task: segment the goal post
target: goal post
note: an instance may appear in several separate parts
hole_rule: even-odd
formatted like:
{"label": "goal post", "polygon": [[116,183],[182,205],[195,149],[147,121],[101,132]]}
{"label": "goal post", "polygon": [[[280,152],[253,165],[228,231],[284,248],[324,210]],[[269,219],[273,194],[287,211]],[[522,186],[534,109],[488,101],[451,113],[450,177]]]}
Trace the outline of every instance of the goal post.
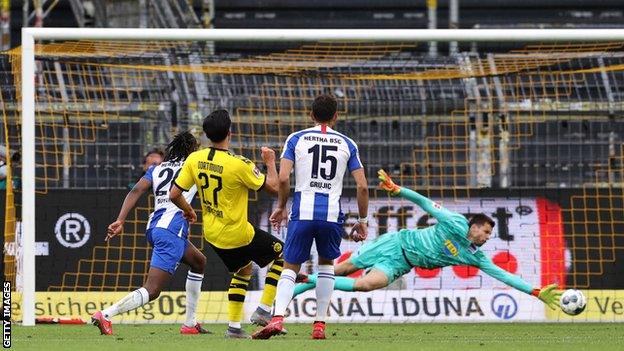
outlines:
{"label": "goal post", "polygon": [[298,42],[343,41],[424,42],[434,41],[447,42],[618,42],[624,42],[624,29],[433,29],[390,30],[362,29],[191,29],[101,28],[22,28],[21,64],[21,127],[22,149],[22,210],[21,237],[22,263],[22,325],[29,326],[35,325],[35,250],[36,212],[35,195],[36,191],[35,172],[36,149],[35,126],[35,42],[39,40],[113,40],[117,41],[132,40],[203,41],[227,41],[231,42],[244,41]]}
{"label": "goal post", "polygon": [[456,41],[465,42],[469,41],[486,42],[593,42],[620,41],[624,35],[622,29],[247,29],[172,29],[150,28],[22,28],[22,34],[37,40],[153,40],[192,41],[329,41],[381,41],[394,42],[417,41],[440,41],[445,42]]}

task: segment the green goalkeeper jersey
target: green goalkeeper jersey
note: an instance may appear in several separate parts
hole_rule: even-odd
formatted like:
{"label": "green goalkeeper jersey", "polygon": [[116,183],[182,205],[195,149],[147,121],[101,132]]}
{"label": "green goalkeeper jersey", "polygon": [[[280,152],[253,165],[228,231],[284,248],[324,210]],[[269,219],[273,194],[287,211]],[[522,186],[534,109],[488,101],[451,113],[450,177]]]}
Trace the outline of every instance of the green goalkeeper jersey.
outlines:
{"label": "green goalkeeper jersey", "polygon": [[400,196],[413,202],[437,219],[437,224],[424,229],[402,229],[399,233],[403,252],[407,261],[413,266],[427,268],[433,268],[457,265],[468,265],[477,267],[490,276],[528,294],[532,292],[533,288],[530,284],[518,276],[511,274],[497,266],[477,246],[467,239],[468,231],[468,222],[464,216],[458,213],[452,212],[416,192],[406,188],[401,188]]}

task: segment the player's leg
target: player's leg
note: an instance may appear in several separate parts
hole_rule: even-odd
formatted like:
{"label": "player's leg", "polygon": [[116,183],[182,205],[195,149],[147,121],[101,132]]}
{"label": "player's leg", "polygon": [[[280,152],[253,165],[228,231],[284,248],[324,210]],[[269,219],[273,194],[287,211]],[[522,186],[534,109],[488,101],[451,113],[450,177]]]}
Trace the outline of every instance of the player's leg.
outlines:
{"label": "player's leg", "polygon": [[[390,284],[394,279],[388,277],[388,273],[383,270],[374,268],[363,276],[358,278],[354,278],[339,276],[335,276],[335,282],[334,289],[348,292],[359,291],[365,292],[383,288]],[[314,275],[311,275],[308,282],[303,284],[298,284],[295,292],[295,296],[299,293],[306,291],[298,286],[311,285],[314,287],[317,283],[318,278]],[[305,287],[309,290],[308,286]]]}
{"label": "player's leg", "polygon": [[228,328],[225,333],[225,338],[249,338],[246,332],[242,329],[241,324],[244,300],[250,280],[252,271],[251,263],[247,255],[246,249],[248,245],[242,247],[231,249],[221,249],[209,243],[211,247],[220,258],[232,275],[228,291]]}
{"label": "player's leg", "polygon": [[362,277],[355,279],[342,276],[340,284],[344,284],[346,288],[351,284],[354,291],[371,291],[385,287],[410,270],[411,266],[405,261],[401,246],[400,239],[397,233],[387,233],[377,239],[369,244],[362,246],[356,255],[351,257],[349,260],[354,267],[363,268],[372,268],[367,274]]}
{"label": "player's leg", "polygon": [[228,292],[228,329],[226,332],[226,337],[231,338],[249,338],[249,336],[242,328],[241,322],[243,313],[244,302],[250,280],[252,273],[252,264],[248,260],[247,263],[241,268],[236,271],[232,276]]}
{"label": "player's leg", "polygon": [[201,290],[202,281],[204,276],[204,271],[206,263],[206,258],[192,243],[188,242],[187,246],[181,261],[189,266],[190,268],[188,272],[185,286],[186,298],[186,319],[180,330],[180,334],[209,334],[210,332],[202,327],[196,320],[196,310]]}
{"label": "player's leg", "polygon": [[282,316],[284,315],[288,306],[291,300],[286,298],[294,288],[296,283],[297,275],[301,268],[301,263],[292,263],[285,261],[284,264],[284,269],[282,273],[278,282],[275,301],[275,307],[273,315]]}
{"label": "player's leg", "polygon": [[256,339],[266,339],[283,332],[283,318],[287,307],[292,299],[296,278],[302,263],[308,260],[313,238],[311,234],[312,225],[311,221],[291,221],[288,226],[288,229],[284,251],[284,268],[278,282],[275,301],[273,317],[270,323],[262,329],[254,333],[252,337]]}
{"label": "player's leg", "polygon": [[163,289],[169,282],[173,274],[163,270],[160,268],[152,266],[149,270],[146,281],[142,287],[147,291],[149,301],[155,300],[160,294]]}
{"label": "player's leg", "polygon": [[308,260],[313,241],[313,225],[312,221],[300,221],[296,220],[289,223],[284,251],[284,269],[278,282],[274,312],[274,316],[279,317],[283,317],[292,298],[297,275],[301,267],[302,263]]}
{"label": "player's leg", "polygon": [[[397,235],[393,233],[389,233],[381,236],[375,240],[365,244],[353,255],[348,259],[340,263],[335,266],[335,281],[334,290],[355,291],[355,283],[356,279],[347,277],[346,276],[358,270],[376,267],[388,272],[389,283],[403,274],[403,271],[410,268],[404,261],[400,248]],[[295,296],[308,290],[316,286],[317,279],[316,275],[310,275],[307,282],[302,284],[298,284],[295,290]],[[367,279],[363,286],[368,286],[369,282]],[[372,282],[377,284],[377,279],[372,278]],[[386,266],[397,267],[396,268],[386,268]]]}
{"label": "player's leg", "polygon": [[[373,245],[377,244],[377,240],[372,242],[367,243],[362,246],[359,251],[350,257],[350,258],[335,265],[334,270],[336,277],[334,289],[345,291],[354,291],[350,288],[354,285],[340,278],[342,276],[346,276],[359,270],[371,267],[375,262],[376,256],[375,251],[371,249]],[[316,274],[308,276],[306,282],[296,285],[294,292],[293,297],[311,289],[316,287],[317,278]],[[357,260],[358,265],[353,263],[353,259],[360,255],[364,255]]]}
{"label": "player's leg", "polygon": [[352,283],[352,291],[360,291],[365,292],[383,288],[387,286],[391,282],[386,272],[376,268],[374,268],[365,275],[361,277],[355,279],[351,278],[343,277],[345,286]]}
{"label": "player's leg", "polygon": [[[353,284],[351,278],[345,279],[347,277],[343,277],[362,269],[361,267],[358,267],[353,264],[350,259],[341,262],[334,266],[335,277],[334,290],[349,291],[353,291]],[[307,281],[297,284],[294,290],[293,297],[303,293],[316,287],[317,285],[317,274],[312,274],[307,277]]]}
{"label": "player's leg", "polygon": [[188,241],[179,237],[175,234],[164,228],[155,228],[150,230],[148,236],[153,244],[152,258],[146,282],[143,287],[147,290],[149,301],[156,299],[164,288],[169,282],[183,257],[186,250]]}
{"label": "player's leg", "polygon": [[[158,268],[152,267],[149,271],[147,280],[144,286],[130,293],[120,300],[116,302],[111,306],[101,311],[97,311],[92,317],[92,324],[93,324],[100,329],[101,334],[108,335],[112,335],[112,323],[110,319],[115,316],[135,309],[149,302],[150,300],[150,294],[147,289],[155,289],[158,284],[157,282],[162,281],[168,282],[171,276],[169,273],[163,271]],[[159,292],[155,294],[158,296]]]}
{"label": "player's leg", "polygon": [[[312,338],[315,339],[325,339],[325,325],[327,317],[329,305],[335,282],[333,260],[322,256],[319,251],[318,266],[318,271],[316,275],[316,279],[315,290],[317,305],[316,317],[313,323]],[[317,240],[317,250],[319,246],[319,244]]]}
{"label": "player's leg", "polygon": [[367,267],[359,267],[355,266],[351,260],[351,258],[349,258],[335,265],[335,275],[340,276],[346,276],[364,268],[369,268]]}
{"label": "player's leg", "polygon": [[[358,278],[352,278],[345,276],[340,276],[336,277],[335,286],[335,290],[348,291],[369,291],[381,288],[387,286],[389,283],[389,279],[387,274],[376,269],[379,263],[372,265],[373,269],[363,276]],[[343,275],[347,275],[363,268],[358,266],[349,260],[345,266],[345,270],[340,272]]]}
{"label": "player's leg", "polygon": [[142,287],[132,292],[109,307],[103,310],[102,313],[106,319],[110,319],[116,315],[121,314],[139,307],[158,297],[162,288],[169,282],[172,275],[168,272],[163,271],[161,268],[154,267],[150,267],[146,281]]}
{"label": "player's leg", "polygon": [[[275,299],[277,289],[277,285],[282,272],[284,268],[284,259],[280,257],[275,259],[269,267],[265,278],[265,282],[263,291],[258,308],[259,312],[261,311],[270,318],[272,306]],[[255,323],[257,324],[266,325],[266,323]]]}
{"label": "player's leg", "polygon": [[334,264],[334,260],[340,256],[340,245],[343,230],[341,224],[322,221],[315,221],[316,225],[315,232],[315,237],[316,247],[319,255],[316,288],[317,311],[312,334],[312,339],[325,339],[325,323],[327,318],[329,305],[334,288],[335,283]]}
{"label": "player's leg", "polygon": [[284,269],[278,281],[275,300],[273,315],[268,324],[267,324],[261,329],[252,334],[252,339],[267,339],[275,335],[287,333],[283,326],[283,321],[285,312],[288,305],[292,299],[292,292],[294,289],[297,273],[300,269],[301,264],[290,263],[286,261],[284,263]]}
{"label": "player's leg", "polygon": [[258,228],[254,228],[254,237],[249,246],[249,256],[259,267],[264,267],[270,264],[265,279],[263,293],[260,300],[260,304],[251,316],[250,321],[254,324],[262,326],[266,326],[272,318],[271,309],[275,299],[278,281],[283,270],[284,262],[282,254],[284,243],[274,236]]}
{"label": "player's leg", "polygon": [[170,280],[178,265],[179,260],[182,256],[184,246],[179,243],[179,238],[165,229],[159,228],[155,228],[147,232],[147,237],[148,241],[153,247],[151,263],[148,273],[147,279],[142,287],[130,293],[123,298],[104,310],[96,312],[92,317],[92,321],[100,330],[102,334],[112,335],[112,326],[110,319],[116,315],[135,309],[157,298],[164,287]]}

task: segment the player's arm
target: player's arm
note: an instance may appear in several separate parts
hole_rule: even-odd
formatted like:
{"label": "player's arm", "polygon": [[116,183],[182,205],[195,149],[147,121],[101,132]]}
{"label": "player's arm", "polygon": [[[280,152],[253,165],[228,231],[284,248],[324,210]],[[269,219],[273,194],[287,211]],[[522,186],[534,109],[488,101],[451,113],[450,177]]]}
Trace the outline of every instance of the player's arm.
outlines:
{"label": "player's arm", "polygon": [[106,241],[119,234],[123,231],[123,226],[128,214],[136,204],[142,195],[149,190],[152,184],[151,177],[151,169],[148,177],[142,177],[134,186],[126,196],[116,220],[107,227],[107,234],[105,240]]}
{"label": "player's arm", "polygon": [[294,138],[294,134],[291,134],[287,139],[284,145],[280,159],[280,168],[278,178],[278,197],[277,206],[273,211],[269,219],[273,227],[277,230],[279,230],[281,226],[286,220],[288,216],[286,209],[286,205],[290,194],[290,175],[293,169],[295,160],[295,150],[296,142]]}
{"label": "player's arm", "polygon": [[287,217],[286,205],[290,194],[290,175],[293,169],[294,163],[291,159],[283,157],[280,161],[280,169],[278,179],[279,186],[277,206],[272,213],[270,217],[270,221],[274,228],[278,230]]}
{"label": "player's arm", "polygon": [[561,293],[560,291],[556,290],[556,285],[554,284],[549,285],[542,288],[535,288],[529,283],[518,276],[510,273],[499,267],[488,258],[484,256],[479,263],[478,267],[485,273],[494,278],[516,289],[539,298],[543,302],[552,309],[555,309],[558,303]]}
{"label": "player's arm", "polygon": [[279,184],[278,199],[278,208],[285,208],[290,194],[290,175],[292,171],[294,163],[288,159],[282,158],[280,162],[280,170],[278,180]]}
{"label": "player's arm", "polygon": [[353,177],[356,183],[356,192],[358,208],[358,221],[354,226],[350,233],[350,237],[355,241],[362,241],[366,239],[368,231],[368,217],[367,219],[369,198],[368,189],[368,183],[365,174],[364,168],[359,156],[359,151],[357,145],[352,140],[347,138],[348,142],[350,156],[347,162],[347,168]]}
{"label": "player's arm", "polygon": [[183,190],[178,184],[174,183],[171,188],[169,196],[172,203],[173,203],[184,212],[183,217],[191,224],[197,220],[197,216],[191,205],[187,202],[183,195]]}
{"label": "player's arm", "polygon": [[197,216],[191,205],[186,200],[183,195],[183,191],[186,191],[195,185],[192,175],[192,166],[188,159],[184,163],[180,172],[170,189],[169,194],[170,201],[183,211],[184,218],[191,224],[197,220]]}
{"label": "player's arm", "polygon": [[369,198],[367,179],[365,175],[364,168],[360,167],[352,172],[352,175],[355,179],[357,191],[358,216],[358,223],[353,228],[350,234],[354,241],[361,241],[366,239],[367,233],[368,217],[367,219]]}
{"label": "player's arm", "polygon": [[379,187],[387,191],[394,196],[399,196],[416,204],[429,214],[436,218],[440,222],[456,214],[443,207],[437,203],[422,195],[417,192],[407,188],[396,185],[387,173],[383,169],[378,171],[378,177],[380,181]]}
{"label": "player's arm", "polygon": [[278,195],[279,184],[278,175],[276,167],[275,152],[271,149],[267,147],[262,147],[261,152],[262,158],[267,168],[267,172],[265,182],[263,188],[267,192],[273,195]]}
{"label": "player's arm", "polygon": [[275,154],[273,150],[266,147],[262,147],[262,156],[263,160],[267,166],[268,172],[268,176],[261,172],[252,161],[242,156],[238,156],[238,162],[233,164],[234,170],[234,174],[236,174],[241,184],[247,188],[254,191],[259,191],[266,187],[268,192],[273,194],[277,193],[277,171],[275,168]]}

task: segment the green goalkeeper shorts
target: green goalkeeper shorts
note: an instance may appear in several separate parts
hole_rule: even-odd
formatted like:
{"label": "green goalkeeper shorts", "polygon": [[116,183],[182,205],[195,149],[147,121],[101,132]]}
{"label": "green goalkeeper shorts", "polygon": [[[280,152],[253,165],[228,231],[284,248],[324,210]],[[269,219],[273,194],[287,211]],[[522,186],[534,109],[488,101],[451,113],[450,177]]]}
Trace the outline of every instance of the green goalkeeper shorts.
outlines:
{"label": "green goalkeeper shorts", "polygon": [[351,256],[350,260],[353,265],[359,268],[365,269],[372,268],[382,271],[388,279],[388,285],[392,282],[408,272],[412,267],[406,262],[401,248],[399,232],[385,233],[373,241],[362,246],[355,255]]}

